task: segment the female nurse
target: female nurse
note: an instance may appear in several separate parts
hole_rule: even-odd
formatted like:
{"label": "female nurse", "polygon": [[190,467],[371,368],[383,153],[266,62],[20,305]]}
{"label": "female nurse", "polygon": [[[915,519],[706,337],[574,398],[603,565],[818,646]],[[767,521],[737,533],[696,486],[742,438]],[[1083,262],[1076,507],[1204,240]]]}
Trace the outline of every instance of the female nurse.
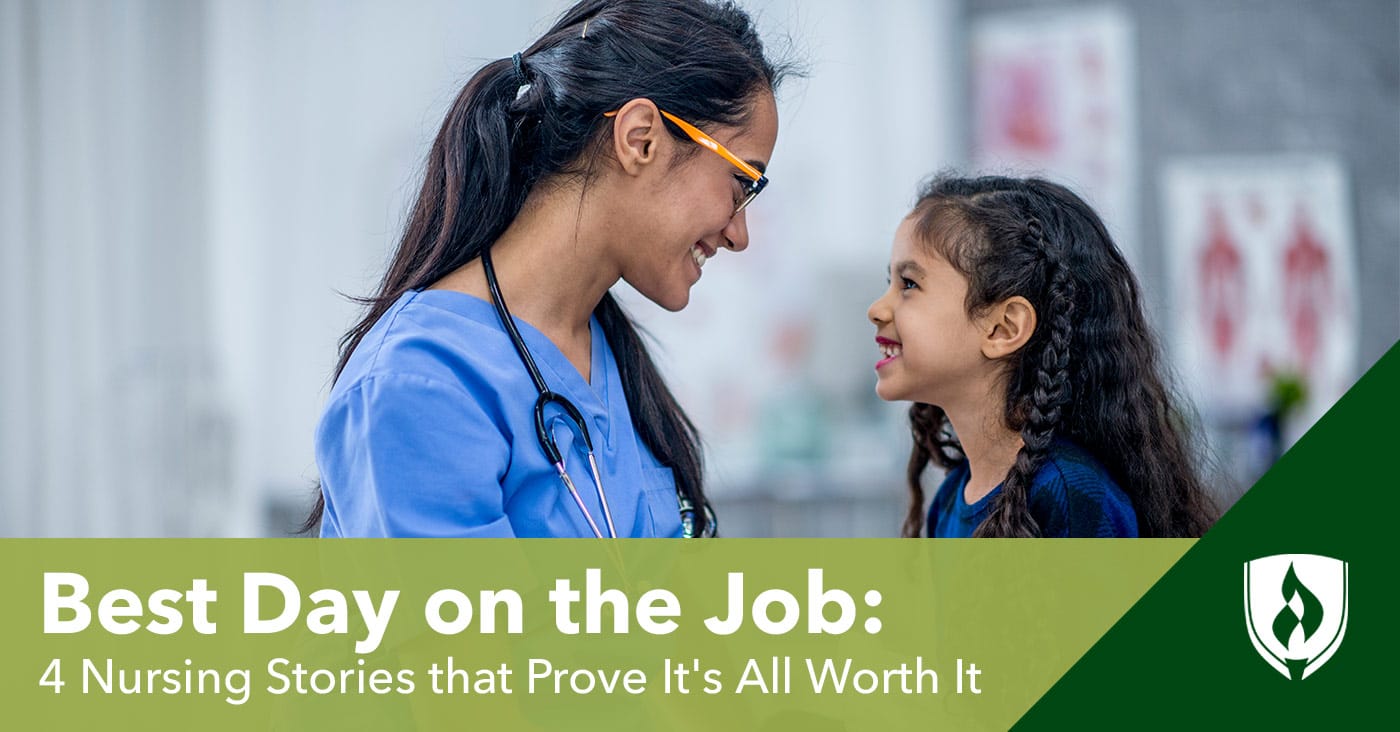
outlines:
{"label": "female nurse", "polygon": [[768,60],[748,16],[732,4],[690,0],[584,0],[525,51],[482,67],[454,100],[429,153],[424,182],[390,266],[363,319],[344,336],[336,378],[315,438],[322,493],[308,522],[327,537],[669,537],[714,535],[716,522],[702,489],[700,450],[694,428],[662,380],[635,327],[608,290],[621,279],[667,311],[684,308],[708,258],[749,245],[744,209],[762,189],[778,126],[773,90],[785,71]]}

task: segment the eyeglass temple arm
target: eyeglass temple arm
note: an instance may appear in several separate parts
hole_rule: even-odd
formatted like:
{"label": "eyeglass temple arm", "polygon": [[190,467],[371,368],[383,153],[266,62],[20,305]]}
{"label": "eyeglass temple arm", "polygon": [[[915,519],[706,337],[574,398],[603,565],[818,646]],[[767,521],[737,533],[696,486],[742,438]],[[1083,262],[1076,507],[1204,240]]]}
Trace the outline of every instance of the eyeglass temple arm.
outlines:
{"label": "eyeglass temple arm", "polygon": [[[764,174],[752,165],[734,155],[712,138],[689,123],[664,110],[658,110],[666,118],[682,129],[692,140],[718,154],[738,168],[753,180],[757,181],[765,178]],[[605,112],[604,117],[613,117],[617,115],[617,111]]]}

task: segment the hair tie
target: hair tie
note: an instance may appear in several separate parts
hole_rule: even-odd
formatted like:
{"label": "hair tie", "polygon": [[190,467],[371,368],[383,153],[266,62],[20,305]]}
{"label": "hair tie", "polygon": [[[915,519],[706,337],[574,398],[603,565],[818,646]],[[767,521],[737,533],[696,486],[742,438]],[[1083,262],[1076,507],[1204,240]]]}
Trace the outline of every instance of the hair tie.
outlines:
{"label": "hair tie", "polygon": [[517,51],[511,58],[513,64],[516,87],[514,99],[518,100],[528,92],[533,87],[524,70],[522,54]]}

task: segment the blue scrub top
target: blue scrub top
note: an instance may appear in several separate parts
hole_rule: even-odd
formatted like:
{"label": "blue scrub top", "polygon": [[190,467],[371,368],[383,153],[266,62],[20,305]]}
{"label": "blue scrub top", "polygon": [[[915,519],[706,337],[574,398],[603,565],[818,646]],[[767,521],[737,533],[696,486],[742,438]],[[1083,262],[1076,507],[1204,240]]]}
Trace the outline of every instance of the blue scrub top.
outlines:
{"label": "blue scrub top", "polygon": [[[366,334],[335,384],[316,433],[316,456],[326,503],[320,534],[325,537],[594,537],[584,515],[541,450],[534,427],[533,408],[538,394],[490,302],[457,291],[428,290],[406,292]],[[516,317],[515,323],[550,389],[573,401],[589,426],[602,483],[619,537],[677,537],[682,534],[673,471],[660,465],[634,430],[615,359],[596,317],[591,320],[591,384],[586,382],[560,350],[538,330]],[[563,411],[551,406],[547,418],[574,484],[605,537],[609,533],[582,441]]]}

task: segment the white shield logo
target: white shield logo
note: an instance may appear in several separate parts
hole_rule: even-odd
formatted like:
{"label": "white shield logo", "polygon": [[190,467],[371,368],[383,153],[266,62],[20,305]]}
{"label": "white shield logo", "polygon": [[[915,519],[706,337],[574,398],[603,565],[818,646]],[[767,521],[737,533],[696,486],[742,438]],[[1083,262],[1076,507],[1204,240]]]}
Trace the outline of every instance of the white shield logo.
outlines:
{"label": "white shield logo", "polygon": [[1342,641],[1346,629],[1348,610],[1348,564],[1340,560],[1312,554],[1284,554],[1260,558],[1244,564],[1244,599],[1246,624],[1253,646],[1263,659],[1286,677],[1295,680],[1305,679],[1333,656]]}

